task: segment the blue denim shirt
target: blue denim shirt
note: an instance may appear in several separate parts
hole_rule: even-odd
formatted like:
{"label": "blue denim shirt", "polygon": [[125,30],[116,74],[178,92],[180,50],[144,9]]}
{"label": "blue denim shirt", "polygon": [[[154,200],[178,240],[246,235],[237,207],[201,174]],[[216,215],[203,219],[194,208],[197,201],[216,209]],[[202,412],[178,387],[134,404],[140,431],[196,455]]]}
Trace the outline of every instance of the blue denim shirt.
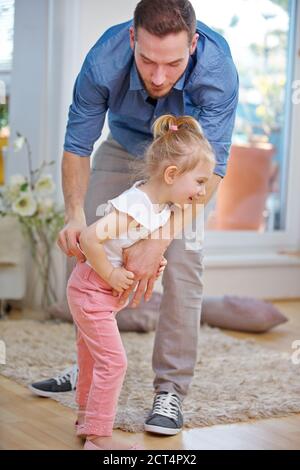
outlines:
{"label": "blue denim shirt", "polygon": [[101,135],[106,113],[108,111],[109,128],[114,139],[130,153],[138,158],[142,158],[144,150],[153,138],[151,128],[156,118],[163,114],[190,115],[197,119],[202,127],[206,136],[214,149],[217,163],[214,172],[223,177],[226,171],[226,166],[230,148],[238,97],[238,75],[227,43],[223,37],[198,21],[197,28],[199,39],[196,51],[190,58],[185,72],[176,83],[168,95],[157,100],[156,104],[147,101],[148,95],[144,88],[136,68],[133,53],[129,43],[129,30],[133,20],[111,27],[100,38],[89,52],[74,85],[73,101],[70,107],[65,139],[64,149],[79,156],[90,156],[95,142]]}

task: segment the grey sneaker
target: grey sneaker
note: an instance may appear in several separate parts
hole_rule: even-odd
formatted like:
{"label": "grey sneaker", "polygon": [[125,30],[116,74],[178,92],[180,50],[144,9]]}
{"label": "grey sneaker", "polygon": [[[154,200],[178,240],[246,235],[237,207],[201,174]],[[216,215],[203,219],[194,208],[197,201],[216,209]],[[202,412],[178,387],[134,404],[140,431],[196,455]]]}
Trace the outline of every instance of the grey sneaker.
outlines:
{"label": "grey sneaker", "polygon": [[28,388],[35,394],[39,396],[46,397],[50,397],[58,393],[71,391],[76,389],[77,380],[78,374],[78,369],[77,364],[63,371],[61,375],[48,379],[41,381],[28,385]]}
{"label": "grey sneaker", "polygon": [[152,411],[145,422],[144,429],[149,432],[166,435],[174,435],[180,432],[182,429],[183,424],[182,407],[181,401],[175,393],[161,392],[155,395]]}

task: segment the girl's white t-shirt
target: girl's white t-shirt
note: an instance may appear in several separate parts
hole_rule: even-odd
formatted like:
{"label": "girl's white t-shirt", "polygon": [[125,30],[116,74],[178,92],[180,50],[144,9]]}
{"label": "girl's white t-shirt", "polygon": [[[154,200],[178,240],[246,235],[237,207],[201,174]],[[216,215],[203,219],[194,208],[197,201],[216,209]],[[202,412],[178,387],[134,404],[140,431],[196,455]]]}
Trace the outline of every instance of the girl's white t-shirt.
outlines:
{"label": "girl's white t-shirt", "polygon": [[108,201],[104,210],[104,215],[106,215],[115,209],[128,214],[138,222],[139,227],[130,227],[128,231],[120,236],[120,238],[106,240],[103,244],[107,257],[114,267],[119,267],[123,265],[123,259],[122,250],[132,245],[142,238],[145,238],[160,227],[166,224],[170,217],[173,205],[169,203],[165,204],[162,208],[158,209],[157,204],[153,204],[147,194],[138,187],[146,181],[141,180],[134,183],[132,187],[122,193],[117,197]]}

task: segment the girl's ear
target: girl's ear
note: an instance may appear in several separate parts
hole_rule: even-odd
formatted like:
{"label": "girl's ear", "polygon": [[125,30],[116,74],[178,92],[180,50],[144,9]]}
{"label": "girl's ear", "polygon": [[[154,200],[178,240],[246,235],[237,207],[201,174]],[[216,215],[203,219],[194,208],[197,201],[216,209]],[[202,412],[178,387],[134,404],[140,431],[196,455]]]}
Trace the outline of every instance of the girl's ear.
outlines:
{"label": "girl's ear", "polygon": [[178,172],[178,170],[177,166],[173,165],[168,167],[167,167],[164,172],[164,179],[167,185],[168,184],[173,184]]}

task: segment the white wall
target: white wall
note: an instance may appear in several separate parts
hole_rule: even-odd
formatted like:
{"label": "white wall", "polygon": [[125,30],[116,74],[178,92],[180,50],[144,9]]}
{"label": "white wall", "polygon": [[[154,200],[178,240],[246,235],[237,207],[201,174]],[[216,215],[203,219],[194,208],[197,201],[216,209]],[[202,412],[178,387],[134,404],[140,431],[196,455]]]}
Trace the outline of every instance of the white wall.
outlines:
{"label": "white wall", "polygon": [[[58,187],[57,196],[59,201],[63,201],[60,182],[60,166],[68,109],[71,102],[73,84],[88,51],[106,29],[114,24],[129,20],[132,16],[137,0],[112,0],[108,2],[101,0],[25,0],[16,0],[15,11],[15,23],[14,54],[11,89],[11,99],[10,118],[12,137],[17,129],[28,137],[32,147],[34,164],[38,164],[43,160],[56,160],[55,177]],[[17,158],[10,149],[6,171],[8,176],[16,172],[22,172],[26,170],[24,159]],[[107,135],[107,127],[103,131],[103,136]]]}
{"label": "white wall", "polygon": [[[47,55],[48,23],[48,1],[29,0],[25,2],[21,0],[16,0],[14,34],[14,46],[13,67],[11,81],[10,126],[13,139],[17,130],[29,138],[33,153],[33,157],[36,163],[42,160],[47,123],[46,122],[47,116],[45,112],[47,97]],[[22,155],[10,153],[7,163],[7,173],[10,174],[16,171],[23,172],[27,171],[26,161]]]}
{"label": "white wall", "polygon": [[133,12],[138,0],[112,0],[108,1],[104,0],[81,0],[80,9],[80,48],[78,52],[79,61],[83,61],[84,58],[89,49],[97,40],[101,33],[111,26],[120,23],[127,21],[133,17]]}
{"label": "white wall", "polygon": [[[57,200],[63,203],[60,166],[68,109],[71,102],[73,85],[86,54],[92,46],[106,29],[114,24],[126,21],[132,17],[134,8],[137,2],[133,0],[112,0],[108,2],[101,0],[16,0],[15,7],[14,52],[11,86],[10,124],[12,140],[18,130],[27,137],[32,147],[33,166],[37,167],[43,160],[50,161],[55,159],[56,165],[53,171],[57,187]],[[25,173],[27,169],[24,151],[16,155],[10,146],[6,167],[6,176],[16,173]],[[36,306],[36,285],[29,278],[25,304]],[[60,298],[64,293],[64,258],[58,256],[57,261],[60,278],[57,283]],[[102,138],[108,133],[105,127]],[[28,266],[29,273],[32,267]]]}
{"label": "white wall", "polygon": [[[113,0],[109,1],[99,0],[80,0],[80,23],[77,60],[78,58],[78,71],[87,53],[97,40],[102,33],[112,25],[124,22],[130,20],[133,16],[134,9],[139,0]],[[107,136],[109,129],[106,121],[104,126],[102,135],[97,143],[95,143],[95,149],[103,139]]]}

